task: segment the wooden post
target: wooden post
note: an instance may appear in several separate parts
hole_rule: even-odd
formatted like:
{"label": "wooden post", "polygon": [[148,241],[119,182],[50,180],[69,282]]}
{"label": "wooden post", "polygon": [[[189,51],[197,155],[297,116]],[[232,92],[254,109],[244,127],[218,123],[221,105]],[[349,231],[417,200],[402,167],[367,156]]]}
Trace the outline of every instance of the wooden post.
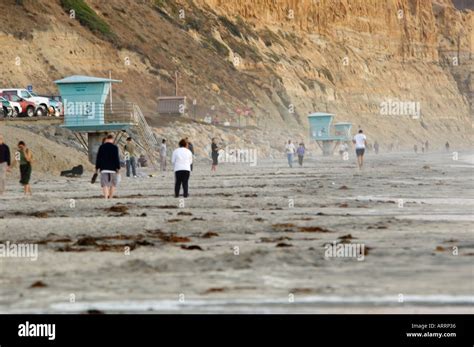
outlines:
{"label": "wooden post", "polygon": [[[112,83],[110,83],[110,90],[109,94],[110,98],[110,110],[111,114],[113,113],[113,109],[112,105],[113,101],[112,94]],[[109,79],[112,79],[112,74],[110,69],[109,72]]]}
{"label": "wooden post", "polygon": [[175,71],[175,96],[178,96],[178,71]]}

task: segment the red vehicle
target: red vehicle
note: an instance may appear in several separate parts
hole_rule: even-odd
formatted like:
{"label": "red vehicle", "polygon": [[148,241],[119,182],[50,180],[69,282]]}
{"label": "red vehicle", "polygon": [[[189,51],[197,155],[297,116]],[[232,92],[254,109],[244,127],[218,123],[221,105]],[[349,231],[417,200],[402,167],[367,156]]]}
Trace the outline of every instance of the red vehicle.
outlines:
{"label": "red vehicle", "polygon": [[24,99],[15,94],[5,93],[0,93],[0,96],[2,96],[9,101],[16,102],[20,104],[21,105],[22,111],[21,115],[25,116],[32,117],[35,115],[36,109],[37,108],[35,103]]}

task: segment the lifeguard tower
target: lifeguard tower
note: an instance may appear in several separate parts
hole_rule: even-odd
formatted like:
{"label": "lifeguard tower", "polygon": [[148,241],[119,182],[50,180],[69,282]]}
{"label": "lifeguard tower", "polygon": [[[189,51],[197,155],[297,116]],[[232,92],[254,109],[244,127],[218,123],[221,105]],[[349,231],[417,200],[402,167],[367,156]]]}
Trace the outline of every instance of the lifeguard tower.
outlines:
{"label": "lifeguard tower", "polygon": [[111,88],[111,83],[120,83],[122,81],[105,78],[75,75],[56,81],[64,104],[64,123],[61,127],[71,130],[79,141],[88,152],[90,162],[94,164],[99,146],[107,133],[116,133],[116,144],[120,141],[123,135],[133,129],[137,131],[139,138],[135,139],[139,146],[146,151],[151,162],[156,164],[156,152],[158,148],[158,143],[151,129],[148,125],[142,113],[137,105],[129,103],[106,106],[106,100]]}
{"label": "lifeguard tower", "polygon": [[334,118],[334,114],[324,113],[319,112],[308,115],[308,119],[310,127],[310,138],[316,141],[316,142],[322,150],[324,156],[332,155],[337,145],[341,142],[346,142],[351,140],[351,132],[352,124],[347,122],[343,123],[336,123],[334,126],[334,131],[331,127]]}

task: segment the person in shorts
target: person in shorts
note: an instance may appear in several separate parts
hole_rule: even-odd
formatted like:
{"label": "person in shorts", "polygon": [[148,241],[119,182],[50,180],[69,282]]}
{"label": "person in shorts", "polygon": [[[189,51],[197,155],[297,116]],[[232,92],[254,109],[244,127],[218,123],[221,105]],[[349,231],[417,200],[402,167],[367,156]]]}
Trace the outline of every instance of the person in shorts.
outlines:
{"label": "person in shorts", "polygon": [[353,141],[355,145],[356,153],[358,164],[359,170],[361,170],[363,166],[365,150],[367,143],[367,139],[365,135],[364,133],[363,135],[363,130],[359,130],[358,134],[354,136]]}
{"label": "person in shorts", "polygon": [[20,169],[20,183],[23,187],[25,196],[30,195],[31,197],[32,193],[30,183],[31,176],[32,172],[32,166],[33,156],[31,151],[26,145],[24,141],[20,141],[18,144],[18,157]]}
{"label": "person in shorts", "polygon": [[109,199],[113,198],[117,186],[119,182],[120,168],[120,161],[119,148],[114,143],[114,136],[110,134],[106,138],[104,143],[99,148],[96,161],[96,172],[100,172],[100,179],[101,185],[105,199]]}

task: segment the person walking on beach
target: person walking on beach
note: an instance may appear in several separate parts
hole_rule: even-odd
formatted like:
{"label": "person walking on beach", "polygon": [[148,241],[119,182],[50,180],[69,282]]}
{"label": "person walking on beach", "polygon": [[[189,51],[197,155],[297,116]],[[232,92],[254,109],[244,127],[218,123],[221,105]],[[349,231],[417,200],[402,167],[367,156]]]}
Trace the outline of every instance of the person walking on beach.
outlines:
{"label": "person walking on beach", "polygon": [[296,152],[297,152],[298,157],[298,161],[301,168],[303,165],[303,161],[305,153],[305,147],[304,143],[300,143],[298,148]]}
{"label": "person walking on beach", "polygon": [[128,178],[132,174],[135,179],[137,177],[136,170],[136,162],[137,164],[136,153],[135,145],[132,141],[132,137],[128,137],[125,144],[124,149],[125,156],[126,162],[126,175]]}
{"label": "person walking on beach", "polygon": [[161,171],[166,171],[167,163],[167,148],[166,141],[164,138],[160,146],[160,167]]}
{"label": "person walking on beach", "polygon": [[172,154],[172,163],[174,168],[175,176],[175,197],[178,198],[180,194],[181,186],[183,187],[183,195],[185,199],[189,196],[188,189],[188,182],[190,177],[191,167],[193,160],[193,156],[191,151],[187,147],[187,143],[185,139],[182,139],[179,143],[179,148],[175,149]]}
{"label": "person walking on beach", "polygon": [[446,142],[445,147],[446,151],[449,152],[450,150],[450,146],[449,142]]}
{"label": "person walking on beach", "polygon": [[341,143],[339,146],[339,152],[341,159],[344,159],[344,155],[348,150],[348,145],[345,143]]}
{"label": "person walking on beach", "polygon": [[[191,152],[193,155],[193,159],[194,157],[194,147],[192,143],[190,142],[188,137],[186,137],[187,147]],[[191,164],[191,171],[193,171],[193,164]]]}
{"label": "person walking on beach", "polygon": [[9,146],[4,143],[4,140],[3,135],[0,135],[0,195],[2,195],[5,191],[5,187],[6,175],[7,171],[10,171],[11,167],[11,158]]}
{"label": "person walking on beach", "polygon": [[367,144],[367,139],[365,134],[363,134],[363,129],[359,130],[358,134],[354,136],[353,141],[355,145],[357,159],[359,170],[361,170],[363,166],[365,149]]}
{"label": "person walking on beach", "polygon": [[32,170],[32,166],[33,156],[31,151],[26,145],[24,141],[20,141],[18,144],[18,159],[20,166],[20,182],[23,186],[25,195],[32,195],[30,183],[31,176]]}
{"label": "person walking on beach", "polygon": [[216,139],[212,137],[211,150],[212,164],[211,168],[211,172],[214,171],[214,173],[217,169],[219,153],[219,148],[216,143]]}
{"label": "person walking on beach", "polygon": [[417,153],[418,151],[418,147],[415,143],[414,148],[414,152]]}
{"label": "person walking on beach", "polygon": [[96,161],[96,173],[100,171],[100,180],[103,193],[105,199],[112,199],[113,197],[120,178],[120,163],[119,148],[114,143],[114,136],[110,134],[106,138],[105,142],[99,148]]}
{"label": "person walking on beach", "polygon": [[292,168],[293,166],[293,158],[296,151],[294,144],[290,141],[292,140],[288,140],[288,142],[285,146],[285,152],[287,156],[289,167]]}
{"label": "person walking on beach", "polygon": [[375,154],[379,154],[379,143],[376,141],[375,140],[374,147]]}

